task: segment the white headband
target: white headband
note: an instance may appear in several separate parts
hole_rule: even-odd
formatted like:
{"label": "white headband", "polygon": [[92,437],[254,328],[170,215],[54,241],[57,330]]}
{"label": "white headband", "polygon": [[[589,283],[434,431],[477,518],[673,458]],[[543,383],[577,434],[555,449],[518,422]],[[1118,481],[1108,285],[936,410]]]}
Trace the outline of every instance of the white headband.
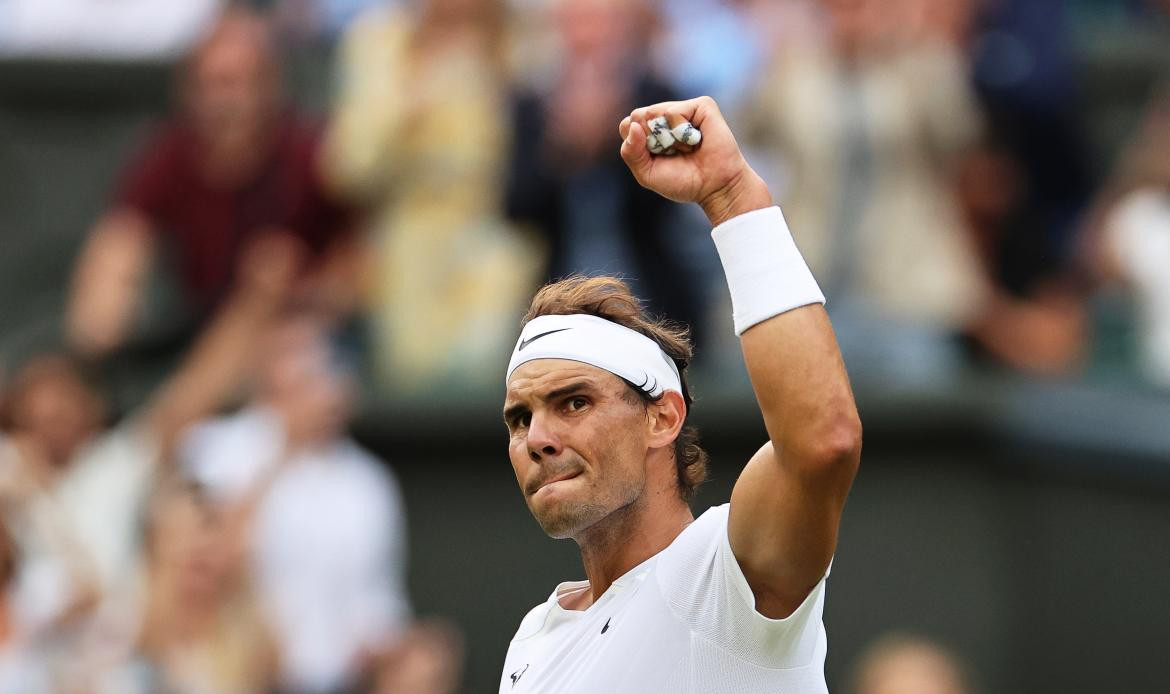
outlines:
{"label": "white headband", "polygon": [[633,330],[596,316],[583,314],[540,316],[530,321],[524,326],[508,366],[506,382],[520,365],[538,359],[565,359],[589,364],[610,372],[630,382],[651,397],[656,398],[667,389],[682,392],[681,380],[676,364],[653,340]]}

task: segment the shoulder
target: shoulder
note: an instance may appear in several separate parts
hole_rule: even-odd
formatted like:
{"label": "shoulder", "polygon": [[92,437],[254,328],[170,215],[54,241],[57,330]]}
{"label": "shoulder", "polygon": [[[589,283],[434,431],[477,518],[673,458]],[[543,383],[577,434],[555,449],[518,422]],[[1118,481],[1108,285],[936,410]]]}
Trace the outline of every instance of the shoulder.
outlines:
{"label": "shoulder", "polygon": [[399,483],[395,474],[388,464],[352,440],[345,438],[334,443],[331,449],[329,465],[334,480],[340,485],[350,502],[383,519],[378,523],[387,524],[387,517],[401,520],[405,504]]}
{"label": "shoulder", "polygon": [[335,445],[335,454],[348,473],[355,482],[371,485],[381,490],[392,489],[396,492],[398,488],[398,481],[389,464],[351,439],[345,438],[338,441]]}
{"label": "shoulder", "polygon": [[99,435],[82,450],[76,463],[79,467],[108,469],[115,468],[137,469],[149,465],[161,452],[158,439],[142,420],[140,416],[132,415],[107,431]]}
{"label": "shoulder", "polygon": [[165,197],[193,170],[191,154],[195,147],[194,138],[189,129],[177,121],[167,121],[155,127],[122,171],[116,198],[118,202],[141,208],[159,204],[159,199]]}
{"label": "shoulder", "polygon": [[803,667],[823,656],[825,636],[821,620],[823,609],[825,583],[823,579],[790,617],[783,619],[769,619],[755,610],[755,598],[731,549],[727,529],[730,504],[710,508],[693,523],[660,555],[656,571],[658,586],[671,610],[697,634],[727,650],[742,660],[767,668]]}
{"label": "shoulder", "polygon": [[589,584],[588,580],[562,582],[556,587],[545,601],[531,609],[522,620],[516,634],[512,639],[513,643],[519,642],[537,635],[543,631],[548,624],[551,613],[555,610],[561,610],[558,603],[563,596],[569,593],[576,593],[588,588]]}
{"label": "shoulder", "polygon": [[718,548],[721,536],[726,534],[730,505],[724,504],[707,509],[679,534],[679,536],[660,554],[659,565],[662,566],[664,559],[668,567],[681,561],[690,561],[702,554],[713,554]]}
{"label": "shoulder", "polygon": [[542,631],[546,623],[551,607],[551,601],[548,600],[530,609],[522,619],[512,639],[513,644],[514,643],[533,637]]}

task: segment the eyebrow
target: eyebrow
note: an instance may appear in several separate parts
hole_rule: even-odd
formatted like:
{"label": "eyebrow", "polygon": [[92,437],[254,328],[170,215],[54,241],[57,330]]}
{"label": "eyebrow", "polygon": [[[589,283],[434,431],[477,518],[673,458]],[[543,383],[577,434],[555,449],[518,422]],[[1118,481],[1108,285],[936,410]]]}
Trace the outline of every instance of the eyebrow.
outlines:
{"label": "eyebrow", "polygon": [[[588,389],[593,385],[586,381],[579,381],[549,392],[540,398],[543,400],[555,400],[575,393],[579,391]],[[503,413],[504,422],[510,422],[517,416],[529,410],[525,404],[517,403],[506,408]]]}

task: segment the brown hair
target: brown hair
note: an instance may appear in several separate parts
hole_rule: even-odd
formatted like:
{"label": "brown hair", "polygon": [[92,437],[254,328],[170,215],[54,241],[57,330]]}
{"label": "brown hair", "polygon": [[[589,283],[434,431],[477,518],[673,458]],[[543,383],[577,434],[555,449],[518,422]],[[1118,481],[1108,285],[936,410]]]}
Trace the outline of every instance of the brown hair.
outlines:
{"label": "brown hair", "polygon": [[[649,315],[627,283],[616,277],[589,277],[574,275],[543,287],[534,297],[522,323],[544,315],[588,314],[603,318],[644,335],[654,341],[674,362],[678,369],[688,417],[693,400],[688,384],[686,369],[693,355],[693,347],[687,326]],[[686,502],[692,500],[696,490],[708,477],[708,455],[699,445],[697,428],[684,425],[675,442],[674,448],[680,493]],[[626,381],[632,393],[640,397],[641,402],[651,402],[657,400],[632,384]]]}

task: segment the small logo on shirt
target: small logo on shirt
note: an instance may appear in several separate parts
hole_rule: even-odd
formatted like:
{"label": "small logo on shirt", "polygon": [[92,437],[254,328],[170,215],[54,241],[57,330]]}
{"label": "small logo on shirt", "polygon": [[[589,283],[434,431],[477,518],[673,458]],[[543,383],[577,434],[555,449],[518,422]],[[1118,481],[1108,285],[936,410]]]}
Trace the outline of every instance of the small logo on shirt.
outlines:
{"label": "small logo on shirt", "polygon": [[522,670],[519,670],[511,674],[510,677],[512,681],[512,687],[514,688],[519,680],[527,670],[530,664],[526,664]]}
{"label": "small logo on shirt", "polygon": [[608,618],[600,633],[605,634],[609,628],[611,618]]}

